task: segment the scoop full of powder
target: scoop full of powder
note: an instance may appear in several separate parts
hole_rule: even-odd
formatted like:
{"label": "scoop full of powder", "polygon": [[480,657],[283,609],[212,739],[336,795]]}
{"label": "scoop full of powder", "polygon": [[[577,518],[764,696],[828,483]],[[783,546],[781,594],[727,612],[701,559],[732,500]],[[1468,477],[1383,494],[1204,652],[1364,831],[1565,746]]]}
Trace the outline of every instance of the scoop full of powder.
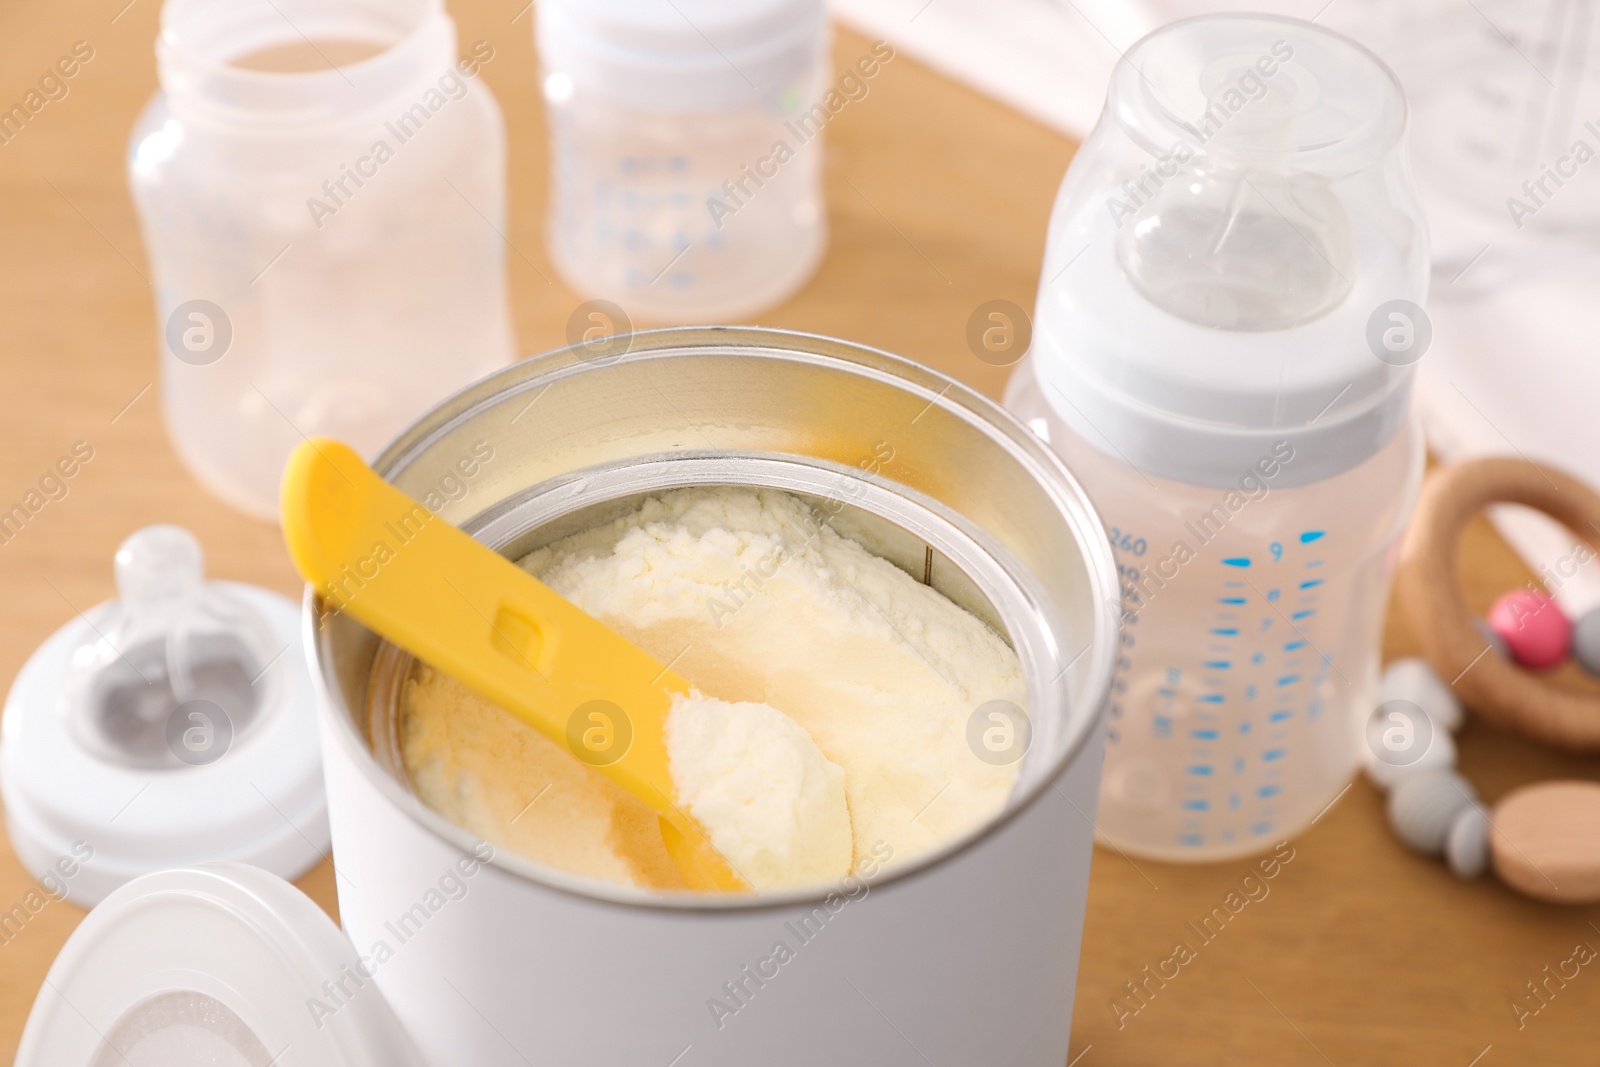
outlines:
{"label": "scoop full of powder", "polygon": [[814,885],[840,879],[849,872],[853,859],[853,837],[845,790],[845,771],[825,756],[804,728],[784,713],[764,703],[722,701],[697,695],[675,697],[664,727],[672,776],[682,805],[709,832],[711,843],[757,891]]}

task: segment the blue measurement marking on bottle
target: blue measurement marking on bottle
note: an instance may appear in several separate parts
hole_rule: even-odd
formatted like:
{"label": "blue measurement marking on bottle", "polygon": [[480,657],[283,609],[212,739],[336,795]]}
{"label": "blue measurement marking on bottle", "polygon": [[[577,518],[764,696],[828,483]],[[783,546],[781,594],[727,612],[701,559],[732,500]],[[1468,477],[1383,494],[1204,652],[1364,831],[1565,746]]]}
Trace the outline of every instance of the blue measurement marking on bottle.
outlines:
{"label": "blue measurement marking on bottle", "polygon": [[[1302,714],[1314,722],[1324,709],[1323,690],[1334,667],[1330,659],[1317,651],[1310,628],[1319,613],[1321,593],[1328,581],[1315,571],[1325,565],[1325,558],[1308,558],[1300,546],[1317,544],[1310,552],[1320,556],[1326,530],[1306,530],[1270,544],[1260,556],[1239,554],[1218,561],[1238,578],[1222,575],[1206,640],[1191,646],[1201,653],[1192,704],[1184,784],[1178,800],[1183,812],[1175,835],[1182,845],[1208,847],[1276,832],[1280,804],[1296,774],[1297,736],[1292,729]],[[1256,581],[1243,580],[1241,571],[1260,574]],[[1243,750],[1219,747],[1236,743],[1245,746]]]}
{"label": "blue measurement marking on bottle", "polygon": [[[1262,650],[1247,657],[1251,668],[1268,672],[1262,682],[1281,696],[1266,708],[1257,763],[1253,765],[1248,833],[1258,837],[1274,832],[1280,799],[1292,769],[1289,725],[1298,713],[1297,702],[1313,696],[1322,679],[1305,667],[1301,651],[1312,647],[1310,637],[1300,629],[1316,616],[1319,591],[1326,581],[1308,571],[1323,564],[1322,558],[1309,560],[1288,549],[1317,542],[1325,538],[1325,530],[1305,530],[1286,542],[1270,543],[1267,564],[1272,584],[1264,589],[1251,586],[1265,603],[1257,624],[1263,641],[1284,624],[1290,632],[1277,642],[1281,650],[1275,657]],[[1275,564],[1287,564],[1301,573],[1280,574],[1270,568]],[[1279,607],[1286,591],[1293,595],[1292,606]],[[1249,735],[1250,720],[1239,723],[1241,735]]]}

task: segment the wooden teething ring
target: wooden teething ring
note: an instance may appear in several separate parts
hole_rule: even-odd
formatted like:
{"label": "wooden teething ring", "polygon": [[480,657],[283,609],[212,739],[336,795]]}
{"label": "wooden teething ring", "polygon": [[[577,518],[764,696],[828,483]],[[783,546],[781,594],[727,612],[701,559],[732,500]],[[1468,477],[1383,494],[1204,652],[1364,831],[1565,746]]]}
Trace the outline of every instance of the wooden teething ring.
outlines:
{"label": "wooden teething ring", "polygon": [[1429,474],[1402,548],[1396,579],[1398,594],[1430,662],[1441,678],[1450,682],[1471,711],[1548,744],[1579,752],[1600,751],[1600,697],[1558,688],[1491,651],[1485,652],[1485,643],[1457,579],[1460,536],[1468,521],[1493,503],[1522,504],[1547,514],[1600,554],[1600,497],[1578,480],[1558,470],[1522,460],[1484,458],[1442,467]]}

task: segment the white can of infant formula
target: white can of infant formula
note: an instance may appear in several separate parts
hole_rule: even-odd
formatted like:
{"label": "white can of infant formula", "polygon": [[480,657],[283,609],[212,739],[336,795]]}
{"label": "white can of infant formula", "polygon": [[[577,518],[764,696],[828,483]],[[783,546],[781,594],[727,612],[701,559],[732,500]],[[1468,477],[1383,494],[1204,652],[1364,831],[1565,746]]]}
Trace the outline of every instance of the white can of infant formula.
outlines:
{"label": "white can of infant formula", "polygon": [[[1026,679],[1027,709],[1018,750],[1019,775],[1005,808],[967,834],[916,856],[895,858],[892,847],[859,851],[854,871],[828,890],[735,896],[653,892],[575,876],[477,839],[419,801],[401,757],[395,724],[409,659],[313,596],[308,598],[308,641],[323,700],[324,761],[342,922],[360,960],[331,976],[310,1011],[323,1018],[362,997],[383,997],[434,1067],[484,1067],[527,1063],[739,1067],[834,1064],[1059,1066],[1066,1061],[1102,752],[1102,718],[1118,646],[1114,560],[1089,501],[1051,452],[995,404],[947,378],[895,356],[824,338],[740,327],[641,332],[615,345],[562,350],[514,365],[447,401],[408,430],[375,464],[390,481],[499,550],[517,557],[652,493],[693,485],[770,486],[811,501],[833,527],[992,625],[1014,648]],[[980,759],[989,720],[976,719],[971,736]]]}

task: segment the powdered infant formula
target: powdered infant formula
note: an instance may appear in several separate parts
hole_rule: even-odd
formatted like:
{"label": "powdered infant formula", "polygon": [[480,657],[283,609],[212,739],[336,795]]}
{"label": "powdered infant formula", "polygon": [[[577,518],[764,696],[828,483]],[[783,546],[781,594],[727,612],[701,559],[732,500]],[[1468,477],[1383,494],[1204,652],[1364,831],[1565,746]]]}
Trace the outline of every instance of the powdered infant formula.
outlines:
{"label": "powdered infant formula", "polygon": [[[968,747],[968,723],[977,708],[994,699],[1026,706],[1019,657],[991,627],[935,590],[830,528],[823,514],[796,496],[767,489],[707,486],[650,496],[635,512],[536,550],[520,562],[529,572],[690,680],[696,693],[676,699],[665,729],[677,800],[708,829],[713,843],[757,890],[824,883],[845,875],[858,858],[892,856],[896,865],[969,831],[998,812],[1012,792],[1018,765],[994,765]],[[574,873],[642,887],[682,888],[650,809],[526,724],[442,673],[420,664],[407,684],[402,715],[402,752],[422,801],[465,828],[500,846]]]}

